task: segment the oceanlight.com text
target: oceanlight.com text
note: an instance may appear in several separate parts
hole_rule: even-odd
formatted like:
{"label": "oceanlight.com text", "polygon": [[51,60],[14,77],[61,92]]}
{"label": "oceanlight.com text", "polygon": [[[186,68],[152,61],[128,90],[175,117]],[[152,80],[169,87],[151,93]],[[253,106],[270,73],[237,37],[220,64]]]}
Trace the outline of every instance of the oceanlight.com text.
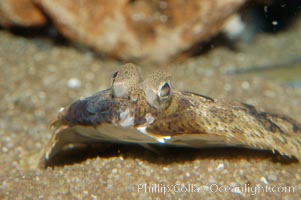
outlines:
{"label": "oceanlight.com text", "polygon": [[296,192],[295,187],[291,186],[269,185],[263,185],[257,184],[259,185],[251,186],[250,184],[246,184],[235,186],[215,184],[203,185],[201,186],[197,184],[176,184],[172,185],[162,184],[138,184],[136,188],[138,193],[160,193],[164,194],[171,193],[175,194],[178,193],[204,193],[208,192],[213,193],[229,193],[244,194],[248,194],[255,195],[261,193],[292,193]]}

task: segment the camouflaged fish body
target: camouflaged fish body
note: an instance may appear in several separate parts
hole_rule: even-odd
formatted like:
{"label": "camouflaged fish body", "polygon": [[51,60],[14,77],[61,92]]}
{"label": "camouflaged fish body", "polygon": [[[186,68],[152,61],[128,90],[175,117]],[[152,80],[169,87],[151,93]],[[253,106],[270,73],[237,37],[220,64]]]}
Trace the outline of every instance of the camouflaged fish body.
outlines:
{"label": "camouflaged fish body", "polygon": [[[203,141],[205,146],[207,145],[220,146],[238,146],[259,149],[275,150],[282,154],[290,156],[294,156],[301,160],[301,126],[295,121],[286,116],[266,113],[258,111],[253,106],[236,102],[226,102],[213,99],[193,93],[185,92],[186,93],[178,92],[172,98],[171,104],[165,111],[166,115],[158,115],[154,123],[149,126],[147,131],[161,135],[167,135],[172,137],[171,143],[182,143],[186,141],[187,146],[191,146],[200,147]],[[189,140],[185,138],[192,138]]]}
{"label": "camouflaged fish body", "polygon": [[[224,146],[235,146],[276,151],[283,155],[292,156],[301,159],[301,125],[289,117],[257,111],[253,106],[236,102],[227,102],[213,99],[196,93],[176,91],[173,87],[168,74],[155,72],[143,80],[135,65],[127,64],[118,73],[113,75],[112,87],[83,100],[79,100],[72,104],[61,112],[57,120],[53,123],[54,133],[48,145],[42,158],[42,165],[46,166],[55,155],[71,144],[83,143],[87,144],[102,141],[116,142],[120,143],[155,144],[195,147]],[[124,88],[122,84],[128,84]]]}

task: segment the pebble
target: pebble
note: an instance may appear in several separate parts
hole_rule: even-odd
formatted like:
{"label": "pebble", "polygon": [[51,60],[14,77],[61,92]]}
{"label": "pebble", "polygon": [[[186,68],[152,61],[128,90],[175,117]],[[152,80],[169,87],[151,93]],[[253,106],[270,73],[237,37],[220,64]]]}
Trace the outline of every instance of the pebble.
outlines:
{"label": "pebble", "polygon": [[69,78],[67,85],[68,87],[73,89],[78,88],[81,86],[81,81],[79,79],[75,78],[71,78],[70,80]]}
{"label": "pebble", "polygon": [[224,169],[224,164],[222,163],[220,163],[216,168],[217,171],[220,171]]}
{"label": "pebble", "polygon": [[265,177],[261,177],[260,180],[261,182],[267,185],[268,183],[267,179]]}
{"label": "pebble", "polygon": [[244,81],[241,86],[242,88],[246,90],[250,88],[250,83],[248,81]]}
{"label": "pebble", "polygon": [[208,184],[214,184],[218,182],[211,176],[210,175],[208,182],[210,183]]}
{"label": "pebble", "polygon": [[278,179],[276,175],[272,174],[269,174],[271,175],[267,175],[269,176],[267,177],[269,181],[277,181]]}
{"label": "pebble", "polygon": [[208,167],[207,171],[210,172],[212,172],[214,170],[210,167]]}
{"label": "pebble", "polygon": [[169,168],[167,167],[163,167],[163,170],[166,172],[170,171],[169,170]]}
{"label": "pebble", "polygon": [[118,171],[115,167],[112,171],[112,174],[116,174]]}

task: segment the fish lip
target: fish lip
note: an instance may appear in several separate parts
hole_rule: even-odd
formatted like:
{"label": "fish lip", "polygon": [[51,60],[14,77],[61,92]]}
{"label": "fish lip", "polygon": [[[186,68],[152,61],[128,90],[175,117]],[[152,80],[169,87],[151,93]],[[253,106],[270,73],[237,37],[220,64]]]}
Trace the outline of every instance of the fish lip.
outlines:
{"label": "fish lip", "polygon": [[61,120],[63,120],[65,124],[67,124],[70,126],[80,125],[91,126],[96,126],[103,123],[114,123],[118,120],[118,116],[119,110],[126,105],[121,105],[127,102],[115,100],[112,96],[112,92],[110,88],[105,90],[98,92],[84,99],[77,100],[68,107],[63,115]]}

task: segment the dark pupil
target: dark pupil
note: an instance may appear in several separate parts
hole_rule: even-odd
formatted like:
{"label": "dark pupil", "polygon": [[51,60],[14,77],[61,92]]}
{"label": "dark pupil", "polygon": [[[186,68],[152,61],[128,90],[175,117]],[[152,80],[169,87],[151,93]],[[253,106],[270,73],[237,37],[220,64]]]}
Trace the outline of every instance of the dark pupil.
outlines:
{"label": "dark pupil", "polygon": [[163,83],[165,84],[161,87],[160,96],[162,97],[166,97],[170,95],[170,87],[169,83],[165,82],[167,83]]}
{"label": "dark pupil", "polygon": [[116,76],[117,78],[118,72],[118,71],[114,73],[112,77],[113,81],[115,81]]}

